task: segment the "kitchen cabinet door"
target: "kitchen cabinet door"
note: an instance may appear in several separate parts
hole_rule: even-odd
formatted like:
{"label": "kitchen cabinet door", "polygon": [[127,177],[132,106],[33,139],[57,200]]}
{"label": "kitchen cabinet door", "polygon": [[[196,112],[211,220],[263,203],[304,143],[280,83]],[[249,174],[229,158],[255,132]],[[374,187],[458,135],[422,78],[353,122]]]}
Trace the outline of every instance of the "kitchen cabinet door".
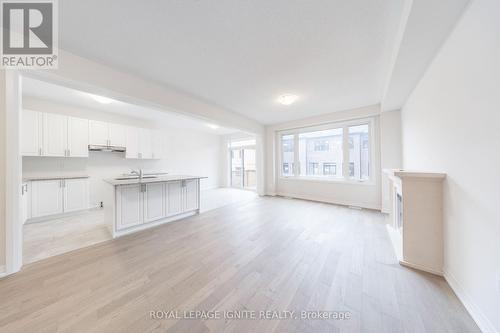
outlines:
{"label": "kitchen cabinet door", "polygon": [[66,155],[67,143],[67,127],[68,117],[63,115],[44,113],[43,116],[43,127],[42,131],[43,135],[43,149],[42,156],[64,157]]}
{"label": "kitchen cabinet door", "polygon": [[164,206],[165,206],[164,194],[165,190],[165,183],[150,183],[144,185],[145,189],[144,196],[144,222],[150,222],[166,217]]}
{"label": "kitchen cabinet door", "polygon": [[94,120],[90,120],[89,123],[89,130],[90,144],[93,145],[108,145],[109,141],[109,132],[108,123],[106,122],[98,121]]}
{"label": "kitchen cabinet door", "polygon": [[109,141],[111,146],[118,146],[125,147],[126,145],[126,127],[121,125],[110,123],[109,124]]}
{"label": "kitchen cabinet door", "polygon": [[89,133],[89,121],[86,119],[70,117],[68,119],[68,157],[88,157]]}
{"label": "kitchen cabinet door", "polygon": [[163,137],[161,132],[156,130],[151,132],[152,134],[152,145],[151,143],[152,151],[152,159],[161,159],[163,154]]}
{"label": "kitchen cabinet door", "polygon": [[140,158],[139,143],[139,129],[134,127],[127,127],[126,130],[126,158]]}
{"label": "kitchen cabinet door", "polygon": [[27,182],[22,184],[22,191],[21,189],[22,197],[22,221],[23,225],[25,223],[27,219],[31,218],[31,198],[30,200],[31,192],[31,186],[30,182]]}
{"label": "kitchen cabinet door", "polygon": [[197,178],[192,180],[185,180],[184,183],[184,196],[183,201],[184,207],[184,211],[191,211],[195,210],[199,208],[198,195],[198,182]]}
{"label": "kitchen cabinet door", "polygon": [[183,189],[180,181],[176,181],[172,182],[169,182],[166,184],[167,188],[167,215],[170,216],[182,213],[183,206],[182,201],[182,195]]}
{"label": "kitchen cabinet door", "polygon": [[141,190],[141,184],[135,184],[131,185],[122,185],[117,187],[116,194],[116,225],[118,230],[119,230],[138,225],[143,223],[143,194]]}
{"label": "kitchen cabinet door", "polygon": [[139,152],[142,159],[152,159],[152,139],[151,130],[147,129],[139,129]]}
{"label": "kitchen cabinet door", "polygon": [[63,180],[63,186],[64,208],[64,212],[70,212],[88,209],[89,199],[89,184],[88,179],[67,179]]}
{"label": "kitchen cabinet door", "polygon": [[31,214],[33,218],[63,213],[63,205],[62,192],[63,194],[62,181],[59,179],[53,180],[33,181],[31,184]]}
{"label": "kitchen cabinet door", "polygon": [[21,117],[21,155],[26,156],[41,156],[42,142],[41,130],[42,124],[42,113],[34,111],[27,110],[23,110]]}

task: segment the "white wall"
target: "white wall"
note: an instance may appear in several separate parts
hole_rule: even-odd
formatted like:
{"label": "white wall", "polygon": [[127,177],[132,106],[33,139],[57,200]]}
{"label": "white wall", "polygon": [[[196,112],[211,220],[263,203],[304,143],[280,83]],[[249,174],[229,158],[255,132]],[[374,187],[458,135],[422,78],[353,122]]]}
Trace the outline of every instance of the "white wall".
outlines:
{"label": "white wall", "polygon": [[[222,137],[199,131],[178,129],[171,127],[162,127],[161,131],[164,136],[164,158],[160,160],[149,160],[125,159],[123,153],[91,152],[88,158],[23,157],[23,177],[39,174],[90,174],[90,200],[92,205],[98,205],[103,199],[102,189],[106,184],[101,179],[115,177],[123,173],[129,173],[131,169],[141,168],[147,171],[164,171],[174,174],[191,174],[209,177],[201,181],[201,189],[219,187],[221,183],[221,176],[220,172],[222,151]],[[32,98],[25,98],[23,102],[23,108],[38,111],[64,114],[92,119],[108,121],[121,124],[149,128],[157,128],[154,123],[146,120],[113,114],[100,111],[84,109]]]}
{"label": "white wall", "polygon": [[[380,141],[379,120],[380,106],[373,106],[338,112],[329,114],[272,126],[266,127],[266,190],[269,195],[281,195],[347,205],[353,205],[367,208],[380,209],[381,205],[380,168]],[[371,148],[373,149],[372,160],[372,166],[373,184],[360,184],[344,182],[332,182],[290,179],[282,178],[278,177],[276,165],[276,132],[283,130],[317,125],[339,121],[343,121],[362,118],[374,117],[374,141]]]}
{"label": "white wall", "polygon": [[[380,134],[381,156],[381,169],[395,169],[402,168],[402,150],[401,117],[401,110],[395,110],[388,112],[382,112],[380,115]],[[382,173],[381,182],[381,191],[382,211],[386,213],[390,213],[391,204],[390,187],[388,178],[386,174]]]}
{"label": "white wall", "polygon": [[500,2],[496,0],[475,0],[470,6],[432,63],[404,107],[402,113],[403,145],[403,163],[405,168],[447,173],[443,191],[444,197],[445,274],[452,287],[465,304],[484,332],[500,331],[500,291],[497,285],[500,275],[500,211],[498,207],[500,196],[500,40]]}
{"label": "white wall", "polygon": [[6,154],[5,150],[6,146],[6,98],[5,94],[6,90],[6,71],[0,68],[0,274],[5,270],[5,230],[6,222],[5,199],[5,193],[4,189],[6,188],[5,180],[6,172]]}

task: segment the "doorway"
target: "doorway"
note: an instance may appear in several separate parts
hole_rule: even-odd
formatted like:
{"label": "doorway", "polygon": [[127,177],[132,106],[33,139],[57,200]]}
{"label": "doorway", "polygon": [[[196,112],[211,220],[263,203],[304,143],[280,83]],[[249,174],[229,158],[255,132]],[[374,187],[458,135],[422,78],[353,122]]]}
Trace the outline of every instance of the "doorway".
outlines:
{"label": "doorway", "polygon": [[256,190],[257,181],[256,178],[256,157],[255,140],[247,140],[243,141],[239,141],[231,142],[230,147],[230,181],[231,187],[250,190]]}

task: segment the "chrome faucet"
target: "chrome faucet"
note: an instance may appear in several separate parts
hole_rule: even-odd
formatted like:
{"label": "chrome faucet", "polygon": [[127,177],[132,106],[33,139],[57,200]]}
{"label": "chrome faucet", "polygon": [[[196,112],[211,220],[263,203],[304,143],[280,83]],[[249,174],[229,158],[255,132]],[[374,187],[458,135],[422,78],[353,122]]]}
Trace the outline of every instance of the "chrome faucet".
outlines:
{"label": "chrome faucet", "polygon": [[139,171],[133,170],[132,169],[131,174],[136,174],[139,178],[139,180],[142,180],[143,176],[143,170],[141,169],[137,170]]}

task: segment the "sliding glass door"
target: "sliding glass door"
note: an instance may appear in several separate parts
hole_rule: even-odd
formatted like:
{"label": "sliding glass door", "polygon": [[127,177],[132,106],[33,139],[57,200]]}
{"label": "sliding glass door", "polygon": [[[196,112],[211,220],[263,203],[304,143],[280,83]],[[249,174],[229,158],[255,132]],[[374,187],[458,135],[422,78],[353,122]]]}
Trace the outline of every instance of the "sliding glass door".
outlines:
{"label": "sliding glass door", "polygon": [[230,148],[231,172],[231,186],[233,187],[254,190],[256,189],[256,175],[255,152],[255,148]]}

